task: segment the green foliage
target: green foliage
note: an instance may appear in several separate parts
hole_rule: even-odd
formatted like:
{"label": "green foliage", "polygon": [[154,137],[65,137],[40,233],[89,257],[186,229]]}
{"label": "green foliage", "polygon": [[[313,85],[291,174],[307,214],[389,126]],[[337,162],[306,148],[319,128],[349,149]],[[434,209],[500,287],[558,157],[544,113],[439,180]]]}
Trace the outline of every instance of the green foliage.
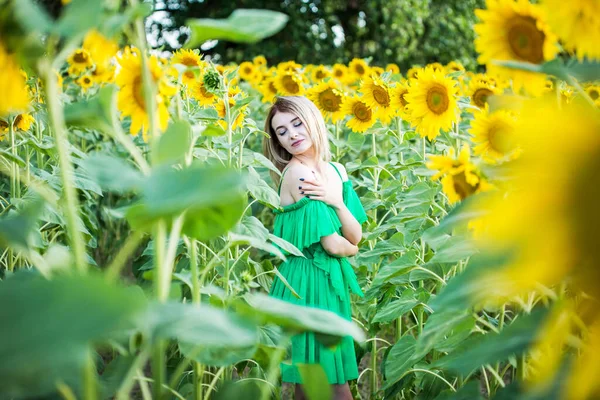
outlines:
{"label": "green foliage", "polygon": [[452,60],[459,61],[469,68],[476,68],[476,56],[473,44],[474,34],[471,26],[476,22],[474,8],[483,8],[484,0],[453,1],[431,0],[408,0],[347,2],[336,0],[328,0],[309,2],[288,2],[282,7],[281,2],[272,0],[257,2],[240,1],[229,3],[197,2],[188,0],[162,1],[157,9],[164,17],[152,20],[151,27],[156,45],[172,50],[182,47],[190,35],[184,27],[188,18],[225,18],[236,8],[245,7],[260,8],[280,11],[289,16],[289,21],[282,31],[256,45],[243,46],[221,40],[216,46],[204,52],[225,63],[230,61],[239,62],[250,59],[258,54],[265,55],[270,64],[292,59],[301,63],[323,64],[346,63],[354,57],[371,58],[371,64],[383,65],[393,62],[399,64],[403,71],[414,65],[423,65],[435,61],[446,63]]}

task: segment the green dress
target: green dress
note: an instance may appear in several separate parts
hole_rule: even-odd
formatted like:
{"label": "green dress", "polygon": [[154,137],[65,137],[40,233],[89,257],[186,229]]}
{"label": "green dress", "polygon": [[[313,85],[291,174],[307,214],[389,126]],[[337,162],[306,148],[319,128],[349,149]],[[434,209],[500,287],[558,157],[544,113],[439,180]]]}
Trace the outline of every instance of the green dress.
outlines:
{"label": "green dress", "polygon": [[[347,259],[331,256],[325,251],[320,243],[320,238],[335,233],[341,234],[341,223],[334,209],[324,202],[306,197],[294,203],[283,207],[283,211],[275,210],[274,234],[293,244],[302,251],[306,258],[285,254],[289,257],[279,268],[280,272],[301,298],[296,298],[277,276],[274,281],[270,291],[271,296],[299,305],[314,307],[331,311],[346,319],[351,321],[351,309],[350,292],[363,296],[354,271]],[[350,336],[344,337],[334,350],[328,349],[315,339],[314,333],[302,333],[291,338],[291,364],[281,363],[283,382],[302,383],[300,375],[294,364],[301,363],[307,364],[320,363],[324,369],[330,384],[342,384],[358,377],[358,371],[353,340]],[[367,220],[367,216],[353,187],[351,181],[343,181],[343,199],[345,204],[360,224]],[[332,163],[341,180],[341,174]]]}

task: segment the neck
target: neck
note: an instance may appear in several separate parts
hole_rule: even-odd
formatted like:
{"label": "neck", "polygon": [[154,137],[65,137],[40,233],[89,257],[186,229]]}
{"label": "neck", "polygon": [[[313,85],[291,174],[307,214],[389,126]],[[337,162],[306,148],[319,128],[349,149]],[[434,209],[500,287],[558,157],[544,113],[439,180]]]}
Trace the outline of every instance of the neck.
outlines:
{"label": "neck", "polygon": [[298,155],[294,155],[293,157],[295,158],[303,164],[310,168],[315,169],[319,169],[320,163],[318,159],[312,155],[305,154],[302,154]]}

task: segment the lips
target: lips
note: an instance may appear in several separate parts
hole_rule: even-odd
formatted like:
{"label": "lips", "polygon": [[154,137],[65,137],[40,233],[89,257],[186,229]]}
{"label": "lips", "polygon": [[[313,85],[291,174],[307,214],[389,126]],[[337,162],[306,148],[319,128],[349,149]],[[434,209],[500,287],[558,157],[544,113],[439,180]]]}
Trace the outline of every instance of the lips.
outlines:
{"label": "lips", "polygon": [[303,139],[301,139],[297,141],[292,143],[292,147],[296,147],[297,146],[302,142],[305,140]]}

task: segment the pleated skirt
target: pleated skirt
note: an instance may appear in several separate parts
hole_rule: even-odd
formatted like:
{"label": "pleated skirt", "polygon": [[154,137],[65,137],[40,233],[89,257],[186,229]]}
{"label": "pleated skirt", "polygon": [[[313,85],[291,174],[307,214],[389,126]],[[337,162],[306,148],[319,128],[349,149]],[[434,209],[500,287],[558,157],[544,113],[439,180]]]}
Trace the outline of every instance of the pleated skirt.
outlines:
{"label": "pleated skirt", "polygon": [[[292,256],[280,266],[279,271],[299,295],[300,299],[294,296],[277,276],[274,281],[269,295],[294,304],[328,310],[346,319],[351,320],[351,311],[350,296],[347,283],[344,278],[345,293],[341,296],[335,293],[328,273],[315,265],[313,259]],[[330,384],[342,384],[350,380],[358,379],[358,369],[353,339],[349,336],[344,337],[334,349],[327,348],[315,339],[315,333],[302,333],[292,337],[287,360],[281,363],[282,382],[302,383],[301,377],[295,364],[320,364],[323,368]]]}

